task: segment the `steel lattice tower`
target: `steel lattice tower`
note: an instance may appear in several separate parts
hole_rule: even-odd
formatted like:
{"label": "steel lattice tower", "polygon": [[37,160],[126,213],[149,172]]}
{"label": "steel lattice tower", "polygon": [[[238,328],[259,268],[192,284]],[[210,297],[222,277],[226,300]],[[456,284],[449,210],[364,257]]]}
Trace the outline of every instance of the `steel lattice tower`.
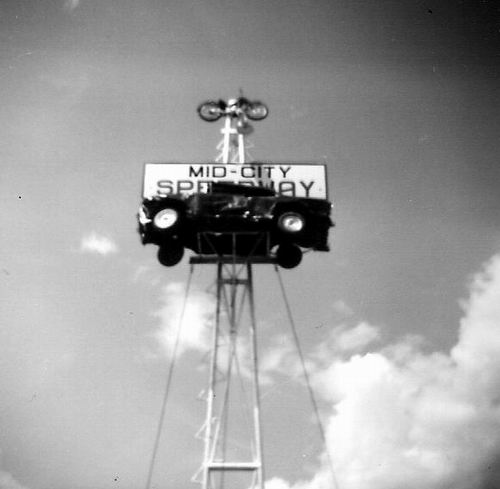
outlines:
{"label": "steel lattice tower", "polygon": [[[202,489],[221,489],[225,487],[248,489],[264,489],[264,471],[260,406],[258,354],[252,267],[253,263],[275,263],[271,255],[251,255],[242,257],[236,254],[236,243],[238,239],[255,240],[255,248],[267,238],[266,233],[246,233],[232,232],[233,255],[196,256],[191,258],[191,264],[215,264],[217,269],[216,288],[216,309],[210,362],[208,387],[205,392],[206,412],[205,422],[199,432],[204,444],[203,462],[193,480],[202,484]],[[252,131],[246,116],[248,100],[240,98],[217,107],[212,102],[210,110],[219,112],[218,118],[224,115],[225,123],[221,130],[223,137],[217,148],[219,152],[215,162],[245,164],[246,149],[245,135]],[[261,116],[252,119],[264,118],[268,110],[260,103]],[[204,238],[210,243],[210,233],[204,233]],[[200,116],[206,120],[215,120],[203,117],[201,105],[199,109]]]}

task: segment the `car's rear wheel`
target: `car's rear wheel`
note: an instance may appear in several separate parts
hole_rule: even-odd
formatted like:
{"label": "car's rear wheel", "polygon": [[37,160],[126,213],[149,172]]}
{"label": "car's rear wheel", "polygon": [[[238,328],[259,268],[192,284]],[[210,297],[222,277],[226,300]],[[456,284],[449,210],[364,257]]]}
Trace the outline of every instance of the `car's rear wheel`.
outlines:
{"label": "car's rear wheel", "polygon": [[304,233],[307,223],[305,212],[299,207],[290,207],[279,210],[275,217],[275,224],[279,232],[284,235],[292,237],[293,236],[298,237]]}
{"label": "car's rear wheel", "polygon": [[182,259],[184,254],[184,248],[178,241],[173,241],[168,243],[161,245],[158,250],[157,256],[160,263],[165,266],[169,267],[177,265]]}
{"label": "car's rear wheel", "polygon": [[299,265],[302,259],[302,251],[299,246],[292,244],[282,244],[278,246],[276,253],[276,259],[278,264],[282,267],[286,269],[290,269],[295,267]]}

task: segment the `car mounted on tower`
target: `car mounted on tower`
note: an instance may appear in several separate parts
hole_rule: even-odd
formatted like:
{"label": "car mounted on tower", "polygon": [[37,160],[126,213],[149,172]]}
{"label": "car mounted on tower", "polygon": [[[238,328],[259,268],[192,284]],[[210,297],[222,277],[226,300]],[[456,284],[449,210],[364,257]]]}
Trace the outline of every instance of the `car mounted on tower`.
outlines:
{"label": "car mounted on tower", "polygon": [[275,262],[285,268],[292,268],[300,264],[304,250],[329,251],[328,232],[333,225],[330,215],[332,206],[327,197],[326,167],[320,164],[280,164],[255,162],[245,163],[244,137],[249,131],[248,119],[257,120],[267,116],[267,108],[259,102],[250,103],[247,99],[241,98],[227,102],[208,102],[198,107],[198,113],[204,120],[213,121],[224,115],[226,121],[220,162],[204,164],[160,163],[145,164],[143,200],[138,213],[139,231],[143,245],[151,243],[158,246],[158,259],[164,266],[173,266],[181,261],[186,247],[201,256],[225,257],[234,261]]}
{"label": "car mounted on tower", "polygon": [[292,268],[300,263],[303,249],[310,249],[318,251],[328,251],[328,231],[332,224],[330,217],[331,203],[323,199],[281,196],[269,188],[215,182],[210,187],[210,193],[198,192],[190,194],[173,194],[144,199],[139,211],[139,231],[143,244],[152,243],[159,246],[158,259],[165,266],[173,266],[182,259],[185,247],[199,254],[250,256],[267,255],[276,248],[275,255],[278,264],[286,268]]}

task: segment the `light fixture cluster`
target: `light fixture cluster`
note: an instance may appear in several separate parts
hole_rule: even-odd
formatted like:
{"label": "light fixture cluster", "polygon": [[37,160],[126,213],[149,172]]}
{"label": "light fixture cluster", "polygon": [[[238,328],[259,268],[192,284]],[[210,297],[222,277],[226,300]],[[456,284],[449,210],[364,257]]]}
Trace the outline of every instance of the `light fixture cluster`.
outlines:
{"label": "light fixture cluster", "polygon": [[237,119],[236,126],[242,128],[248,126],[248,119],[253,120],[261,120],[267,117],[268,113],[268,109],[266,105],[259,101],[251,101],[244,97],[240,97],[235,99],[229,99],[227,102],[223,100],[215,101],[206,101],[198,106],[197,111],[200,117],[204,120],[210,122],[214,122],[224,116],[233,119]]}

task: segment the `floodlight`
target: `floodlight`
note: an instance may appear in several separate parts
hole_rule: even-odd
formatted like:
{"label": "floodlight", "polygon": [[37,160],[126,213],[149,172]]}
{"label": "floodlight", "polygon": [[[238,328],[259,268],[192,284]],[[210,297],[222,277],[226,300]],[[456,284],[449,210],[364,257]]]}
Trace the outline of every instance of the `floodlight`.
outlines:
{"label": "floodlight", "polygon": [[204,120],[209,122],[213,122],[219,119],[223,115],[225,111],[225,107],[220,106],[223,104],[213,101],[209,101],[203,103],[198,106],[197,110],[200,117]]}
{"label": "floodlight", "polygon": [[268,113],[268,108],[262,102],[256,101],[258,102],[251,102],[245,109],[245,113],[249,119],[256,120],[261,120],[267,117]]}

